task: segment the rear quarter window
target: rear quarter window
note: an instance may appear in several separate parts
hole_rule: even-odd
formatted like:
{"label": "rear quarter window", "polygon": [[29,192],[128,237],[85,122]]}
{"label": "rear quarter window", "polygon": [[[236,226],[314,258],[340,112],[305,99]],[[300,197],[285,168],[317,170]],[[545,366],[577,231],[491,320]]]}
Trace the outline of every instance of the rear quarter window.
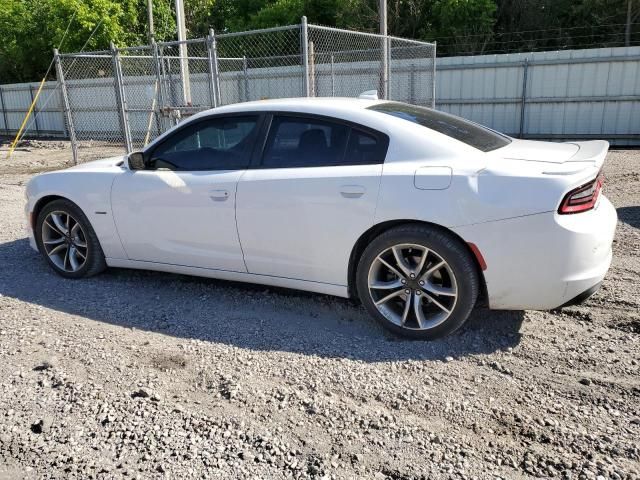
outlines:
{"label": "rear quarter window", "polygon": [[389,102],[368,107],[368,109],[393,116],[417,124],[448,136],[484,152],[487,152],[501,148],[512,142],[510,138],[488,128],[453,115],[428,108],[396,102]]}

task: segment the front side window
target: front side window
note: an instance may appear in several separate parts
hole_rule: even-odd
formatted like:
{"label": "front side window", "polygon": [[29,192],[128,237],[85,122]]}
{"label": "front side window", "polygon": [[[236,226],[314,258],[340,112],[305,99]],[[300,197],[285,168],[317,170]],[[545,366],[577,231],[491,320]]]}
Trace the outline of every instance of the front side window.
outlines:
{"label": "front side window", "polygon": [[362,132],[348,125],[320,119],[289,116],[274,116],[265,148],[262,161],[262,168],[283,168],[352,165],[382,163],[386,153],[387,143],[377,136],[369,133]]}
{"label": "front side window", "polygon": [[245,169],[249,166],[251,146],[257,129],[257,116],[252,116],[240,117],[214,118],[200,121],[181,130],[166,139],[153,150],[150,157],[150,168],[155,169],[163,168],[180,171],[225,170]]}
{"label": "front side window", "polygon": [[453,115],[428,108],[396,102],[390,102],[373,105],[368,109],[397,117],[441,133],[464,143],[485,152],[491,151],[508,145],[511,141],[509,137],[475,123]]}

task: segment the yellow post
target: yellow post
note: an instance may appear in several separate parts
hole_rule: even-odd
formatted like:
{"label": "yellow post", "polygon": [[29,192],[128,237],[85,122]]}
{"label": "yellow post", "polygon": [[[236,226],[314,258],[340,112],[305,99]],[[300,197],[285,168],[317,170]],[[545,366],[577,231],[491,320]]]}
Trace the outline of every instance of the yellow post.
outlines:
{"label": "yellow post", "polygon": [[30,116],[36,104],[45,82],[46,77],[44,77],[40,83],[39,87],[36,94],[24,119],[16,136],[13,141],[6,158],[9,159],[15,148],[23,131]]}

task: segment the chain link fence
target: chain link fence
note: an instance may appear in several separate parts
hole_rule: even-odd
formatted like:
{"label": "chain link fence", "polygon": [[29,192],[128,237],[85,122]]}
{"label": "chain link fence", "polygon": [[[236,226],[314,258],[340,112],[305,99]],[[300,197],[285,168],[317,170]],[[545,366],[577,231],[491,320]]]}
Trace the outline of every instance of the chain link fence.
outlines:
{"label": "chain link fence", "polygon": [[56,55],[56,67],[58,79],[61,85],[62,102],[69,136],[71,140],[74,159],[77,163],[80,157],[84,162],[103,155],[104,151],[91,155],[92,151],[104,148],[113,153],[121,152],[124,145],[122,122],[119,116],[115,67],[115,60],[110,51],[73,55]]}
{"label": "chain link fence", "polygon": [[110,154],[117,155],[139,149],[185,117],[209,108],[235,103],[270,98],[329,96],[355,97],[365,91],[377,90],[379,97],[433,107],[435,90],[435,44],[306,24],[304,16],[301,24],[239,33],[215,34],[212,30],[206,38],[117,49],[112,45],[109,51],[74,54],[55,54],[57,77],[62,89],[61,98],[75,162],[83,162]]}
{"label": "chain link fence", "polygon": [[224,34],[216,36],[216,49],[219,66],[220,105],[269,98],[277,98],[306,96],[304,89],[304,65],[301,50],[301,26],[289,26],[241,33]]}

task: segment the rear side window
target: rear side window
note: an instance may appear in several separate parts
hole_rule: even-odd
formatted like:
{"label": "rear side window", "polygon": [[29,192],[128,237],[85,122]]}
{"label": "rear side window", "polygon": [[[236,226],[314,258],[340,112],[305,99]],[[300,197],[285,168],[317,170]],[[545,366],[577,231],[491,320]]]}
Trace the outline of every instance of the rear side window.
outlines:
{"label": "rear side window", "polygon": [[265,147],[262,162],[262,168],[284,168],[374,164],[383,163],[386,153],[387,143],[386,138],[354,128],[346,124],[313,118],[277,115],[273,119]]}
{"label": "rear side window", "polygon": [[371,110],[391,115],[420,125],[448,136],[482,151],[487,152],[506,146],[511,142],[510,138],[483,126],[453,115],[432,109],[396,102],[389,102],[367,107]]}
{"label": "rear side window", "polygon": [[378,139],[373,135],[353,129],[350,134],[345,157],[345,161],[357,164],[375,164],[384,162],[384,152],[381,148]]}

